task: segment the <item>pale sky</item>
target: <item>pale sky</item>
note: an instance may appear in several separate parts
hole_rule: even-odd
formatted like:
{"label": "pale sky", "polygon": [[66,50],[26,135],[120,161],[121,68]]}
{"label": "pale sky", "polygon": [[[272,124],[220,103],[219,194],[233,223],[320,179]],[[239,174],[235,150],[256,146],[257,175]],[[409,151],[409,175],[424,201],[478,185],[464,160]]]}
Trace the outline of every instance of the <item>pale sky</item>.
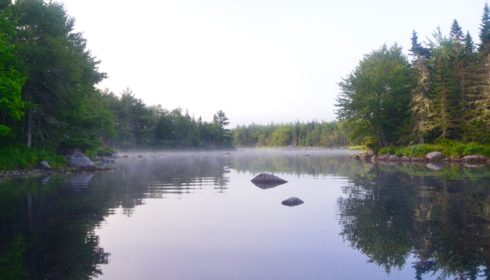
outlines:
{"label": "pale sky", "polygon": [[136,97],[151,105],[159,104],[168,109],[181,108],[196,117],[202,116],[204,120],[210,120],[217,110],[224,110],[233,126],[238,124],[324,120],[335,120],[335,98],[339,91],[338,82],[352,71],[363,56],[385,43],[390,45],[396,42],[406,49],[410,48],[411,30],[417,30],[420,39],[430,38],[434,30],[439,26],[444,34],[448,34],[453,19],[457,19],[465,32],[469,29],[476,43],[485,0],[373,0],[369,1],[357,0],[332,1],[322,0],[189,0],[64,0],[65,8],[76,21],[76,30],[82,32],[92,53],[101,61],[100,69],[110,76],[98,86],[119,93],[129,86]]}

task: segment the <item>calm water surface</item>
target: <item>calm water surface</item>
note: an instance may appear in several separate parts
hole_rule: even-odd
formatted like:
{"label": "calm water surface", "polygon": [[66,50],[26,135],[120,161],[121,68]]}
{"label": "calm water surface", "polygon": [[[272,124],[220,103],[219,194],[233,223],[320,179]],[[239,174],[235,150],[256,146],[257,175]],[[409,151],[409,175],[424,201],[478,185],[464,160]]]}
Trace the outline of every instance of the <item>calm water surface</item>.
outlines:
{"label": "calm water surface", "polygon": [[[470,166],[400,165],[373,165],[350,160],[347,151],[316,150],[281,151],[254,150],[229,152],[170,152],[130,154],[116,163],[114,171],[0,181],[0,279],[338,279],[488,279],[490,264],[490,168]],[[289,182],[273,188],[263,189],[249,181],[260,172],[272,172]],[[284,206],[280,202],[292,196],[301,198],[305,203],[295,207]]]}

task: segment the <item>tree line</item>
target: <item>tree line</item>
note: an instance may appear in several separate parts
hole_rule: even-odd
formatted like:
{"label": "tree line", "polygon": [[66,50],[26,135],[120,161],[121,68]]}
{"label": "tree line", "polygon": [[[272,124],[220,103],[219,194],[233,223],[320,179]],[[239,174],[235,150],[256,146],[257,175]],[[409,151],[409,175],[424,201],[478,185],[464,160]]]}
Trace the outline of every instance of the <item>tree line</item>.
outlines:
{"label": "tree line", "polygon": [[474,142],[486,144],[490,143],[490,9],[485,4],[480,27],[480,43],[476,46],[470,33],[464,33],[456,20],[453,21],[449,35],[445,35],[438,29],[433,33],[433,38],[425,42],[419,42],[418,35],[414,30],[411,38],[412,44],[410,50],[411,62],[403,53],[401,47],[396,44],[390,47],[384,46],[366,55],[355,69],[339,83],[341,91],[337,100],[338,109],[337,114],[339,119],[345,121],[350,141],[368,144],[373,150],[390,145],[403,145],[419,143],[432,143],[438,141],[453,141]]}
{"label": "tree line", "polygon": [[63,151],[74,148],[91,149],[107,144],[126,147],[141,146],[185,147],[221,147],[232,145],[230,132],[226,127],[229,121],[223,111],[217,112],[212,121],[208,122],[192,118],[180,109],[169,111],[159,106],[148,106],[134,96],[130,90],[124,91],[121,95],[99,90],[95,86],[107,76],[98,69],[99,62],[86,47],[86,41],[80,33],[74,31],[74,19],[67,14],[62,4],[37,0],[19,0],[14,3],[8,0],[0,0],[0,146],[20,145],[42,149]]}
{"label": "tree line", "polygon": [[322,147],[345,146],[349,143],[341,123],[335,121],[331,122],[320,122],[313,121],[304,123],[297,122],[293,123],[279,124],[259,125],[255,124],[239,126],[232,130],[234,144],[238,146],[251,147],[276,147],[283,146],[306,147]]}

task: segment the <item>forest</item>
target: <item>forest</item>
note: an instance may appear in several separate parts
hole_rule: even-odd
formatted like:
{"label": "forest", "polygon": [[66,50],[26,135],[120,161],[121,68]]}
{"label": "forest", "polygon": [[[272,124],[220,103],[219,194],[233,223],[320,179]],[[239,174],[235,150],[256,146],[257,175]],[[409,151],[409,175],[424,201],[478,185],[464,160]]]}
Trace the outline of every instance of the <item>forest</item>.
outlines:
{"label": "forest", "polygon": [[476,46],[470,32],[465,32],[455,19],[452,24],[449,35],[444,35],[439,28],[433,33],[433,38],[425,42],[419,42],[418,35],[415,30],[411,38],[410,59],[404,54],[401,47],[395,44],[391,47],[385,46],[366,55],[352,72],[339,83],[341,91],[337,100],[338,118],[346,123],[349,140],[366,144],[374,150],[391,145],[400,146],[429,143],[448,143],[452,142],[477,143],[487,146],[490,142],[490,13],[489,6],[485,5],[481,21],[479,38],[481,42]]}
{"label": "forest", "polygon": [[108,151],[108,147],[128,148],[133,147],[163,147],[176,148],[199,147],[230,147],[232,143],[231,133],[226,127],[230,122],[223,111],[218,111],[211,121],[204,121],[200,118],[195,119],[181,109],[167,110],[159,106],[148,106],[128,89],[117,95],[107,90],[100,90],[95,86],[107,76],[98,69],[99,62],[86,47],[86,42],[81,33],[74,32],[74,19],[69,16],[61,4],[39,0],[21,0],[13,2],[6,0],[0,0],[0,148],[2,156],[12,150],[48,151],[62,153],[76,148],[92,154]]}
{"label": "forest", "polygon": [[[488,5],[483,8],[478,45],[455,19],[447,37],[438,28],[428,42],[420,42],[417,33],[413,32],[409,58],[398,45],[384,46],[366,55],[355,69],[339,83],[340,91],[337,100],[337,121],[261,125],[251,124],[229,129],[229,119],[221,109],[208,121],[192,117],[190,113],[181,109],[168,110],[159,105],[148,106],[129,89],[117,94],[95,86],[108,76],[98,69],[99,62],[87,48],[85,37],[74,30],[74,19],[67,14],[62,4],[37,0],[22,0],[16,1],[0,0],[0,157],[17,159],[26,154],[32,164],[47,153],[62,154],[77,148],[91,155],[111,153],[113,148],[230,148],[234,146],[344,146],[352,144],[366,145],[375,151],[388,146],[401,146],[449,141],[490,145],[490,11]],[[21,167],[29,164],[17,162]]]}
{"label": "forest", "polygon": [[342,123],[336,121],[328,122],[320,122],[313,121],[304,123],[299,122],[293,123],[261,125],[254,124],[248,125],[238,126],[232,130],[233,139],[236,146],[251,147],[283,147],[287,146],[296,147],[340,147],[347,146],[349,142],[343,129]]}

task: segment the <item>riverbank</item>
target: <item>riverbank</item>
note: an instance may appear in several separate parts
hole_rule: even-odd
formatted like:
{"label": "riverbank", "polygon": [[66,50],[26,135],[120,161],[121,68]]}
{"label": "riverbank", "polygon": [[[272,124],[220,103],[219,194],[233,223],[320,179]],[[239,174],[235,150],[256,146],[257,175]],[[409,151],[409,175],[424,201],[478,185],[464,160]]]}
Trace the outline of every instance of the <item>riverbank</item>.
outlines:
{"label": "riverbank", "polygon": [[7,177],[43,176],[53,174],[67,174],[77,172],[93,171],[108,170],[112,169],[109,165],[115,162],[114,157],[100,156],[94,156],[91,160],[82,153],[76,151],[72,154],[67,156],[60,155],[50,151],[46,151],[18,146],[13,146],[0,149],[0,178]]}
{"label": "riverbank", "polygon": [[378,153],[378,155],[368,152],[356,155],[355,159],[374,161],[388,161],[395,162],[399,161],[404,162],[443,162],[466,163],[475,163],[484,164],[490,162],[490,145],[475,143],[466,143],[448,141],[434,144],[419,144],[401,147],[392,146],[381,148]]}

